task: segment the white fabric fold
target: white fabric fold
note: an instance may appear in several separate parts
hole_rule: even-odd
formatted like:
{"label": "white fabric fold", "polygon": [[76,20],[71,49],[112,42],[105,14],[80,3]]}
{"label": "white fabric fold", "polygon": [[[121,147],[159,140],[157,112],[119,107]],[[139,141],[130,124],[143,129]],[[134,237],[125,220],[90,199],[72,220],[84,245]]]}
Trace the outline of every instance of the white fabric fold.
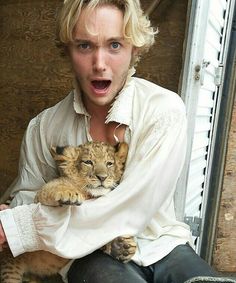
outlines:
{"label": "white fabric fold", "polygon": [[[86,202],[78,207],[74,206],[54,208],[33,204],[29,206],[21,206],[13,209],[10,213],[14,215],[12,225],[16,227],[18,241],[22,242],[22,252],[40,249],[44,249],[67,258],[79,258],[99,248],[116,237],[122,235],[136,235],[138,248],[133,260],[140,265],[148,265],[159,260],[166,255],[176,246],[191,241],[191,234],[186,224],[176,221],[173,200],[176,184],[184,163],[186,147],[186,126],[185,107],[178,95],[145,80],[135,78],[131,78],[115,101],[107,118],[107,122],[112,121],[126,124],[129,128],[129,152],[124,175],[121,184],[113,191],[107,195],[96,200]],[[39,185],[55,177],[57,171],[49,151],[50,145],[77,145],[88,141],[88,132],[86,120],[86,115],[78,114],[74,108],[74,94],[72,91],[63,101],[42,113],[30,123],[23,142],[21,152],[22,158],[20,174],[11,190],[11,196],[16,200],[21,189],[21,200],[30,192],[38,190]],[[31,230],[27,229],[27,238],[20,226],[26,225],[27,221],[33,225]],[[12,243],[11,248],[14,254],[19,254]],[[21,210],[25,212],[29,208],[22,221]],[[31,244],[27,246],[26,241],[32,236]],[[4,229],[9,230],[3,220]],[[8,238],[11,232],[6,232]],[[30,167],[31,171],[26,170]]]}

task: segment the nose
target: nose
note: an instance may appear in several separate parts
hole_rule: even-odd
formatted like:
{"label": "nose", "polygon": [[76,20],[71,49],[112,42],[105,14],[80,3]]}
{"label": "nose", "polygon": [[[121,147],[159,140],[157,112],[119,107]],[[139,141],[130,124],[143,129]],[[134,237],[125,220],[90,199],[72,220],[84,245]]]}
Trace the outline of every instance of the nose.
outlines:
{"label": "nose", "polygon": [[102,174],[104,175],[100,174],[98,175],[97,173],[96,177],[102,182],[107,178],[107,175],[106,175]]}
{"label": "nose", "polygon": [[101,47],[99,47],[94,51],[93,66],[94,71],[100,73],[106,71],[106,54],[105,50]]}

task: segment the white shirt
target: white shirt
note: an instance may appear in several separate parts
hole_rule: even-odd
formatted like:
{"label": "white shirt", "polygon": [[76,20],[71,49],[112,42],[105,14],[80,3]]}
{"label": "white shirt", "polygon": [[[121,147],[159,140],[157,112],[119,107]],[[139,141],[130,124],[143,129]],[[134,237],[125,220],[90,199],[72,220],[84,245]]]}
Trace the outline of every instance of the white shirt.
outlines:
{"label": "white shirt", "polygon": [[127,82],[110,109],[106,122],[114,121],[126,125],[125,141],[129,143],[129,152],[124,175],[121,184],[113,191],[107,195],[96,200],[88,200],[80,206],[47,207],[40,204],[33,204],[33,199],[36,191],[44,184],[57,175],[54,161],[49,150],[52,145],[78,145],[92,140],[89,131],[90,115],[86,112],[79,93],[75,89],[63,100],[54,106],[42,112],[30,122],[22,143],[18,177],[3,198],[3,202],[10,194],[13,198],[11,206],[15,208],[0,212],[0,216],[12,253],[16,256],[24,252],[42,249],[70,259],[80,258],[103,246],[104,244],[121,235],[136,235],[138,247],[133,259],[137,264],[147,266],[159,260],[165,256],[178,245],[191,241],[191,234],[189,228],[186,224],[176,221],[173,198],[177,181],[184,163],[186,147],[186,121],[184,104],[178,95],[172,92],[145,80],[132,77]]}

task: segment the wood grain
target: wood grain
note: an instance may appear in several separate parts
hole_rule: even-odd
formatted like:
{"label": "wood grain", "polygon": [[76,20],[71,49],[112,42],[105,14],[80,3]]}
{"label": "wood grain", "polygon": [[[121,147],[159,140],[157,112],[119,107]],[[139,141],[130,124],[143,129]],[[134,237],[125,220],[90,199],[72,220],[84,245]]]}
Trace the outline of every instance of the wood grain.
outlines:
{"label": "wood grain", "polygon": [[220,272],[236,273],[236,209],[236,196],[235,198],[236,190],[236,100],[234,106],[229,137],[228,145],[228,149],[226,159],[225,173],[224,177],[222,193],[221,198],[221,203],[217,227],[216,241],[215,241],[214,245],[213,264],[217,270],[222,271]]}
{"label": "wood grain", "polygon": [[20,145],[24,132],[29,121],[42,110],[53,105],[67,94],[71,87],[71,77],[70,68],[67,62],[60,57],[57,49],[54,44],[55,24],[55,15],[57,7],[61,4],[61,1],[0,1],[0,31],[1,35],[0,42],[0,89],[1,93],[0,98],[0,130],[1,128],[0,151],[1,158],[0,167],[0,194],[6,189],[16,176]]}
{"label": "wood grain", "polygon": [[[157,9],[150,15],[150,19],[154,27],[158,27],[159,31],[158,35],[156,37],[156,43],[144,57],[141,63],[137,68],[137,76],[145,78],[171,90],[177,92],[179,83],[180,74],[182,66],[182,60],[183,46],[186,24],[186,17],[188,1],[185,0],[177,1],[166,0],[161,2]],[[141,1],[145,11],[152,1]]]}

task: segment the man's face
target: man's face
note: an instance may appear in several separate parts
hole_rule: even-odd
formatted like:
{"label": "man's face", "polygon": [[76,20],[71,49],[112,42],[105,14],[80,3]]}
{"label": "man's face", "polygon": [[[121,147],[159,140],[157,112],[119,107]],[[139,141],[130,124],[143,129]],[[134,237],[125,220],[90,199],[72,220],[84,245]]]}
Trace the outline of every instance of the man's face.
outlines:
{"label": "man's face", "polygon": [[123,15],[121,11],[114,6],[99,6],[90,14],[86,14],[86,10],[83,10],[75,28],[73,36],[74,42],[70,44],[69,49],[72,65],[84,96],[84,102],[88,109],[90,105],[104,106],[110,105],[114,98],[124,85],[130,65],[133,49],[131,44],[124,40],[123,31]]}

